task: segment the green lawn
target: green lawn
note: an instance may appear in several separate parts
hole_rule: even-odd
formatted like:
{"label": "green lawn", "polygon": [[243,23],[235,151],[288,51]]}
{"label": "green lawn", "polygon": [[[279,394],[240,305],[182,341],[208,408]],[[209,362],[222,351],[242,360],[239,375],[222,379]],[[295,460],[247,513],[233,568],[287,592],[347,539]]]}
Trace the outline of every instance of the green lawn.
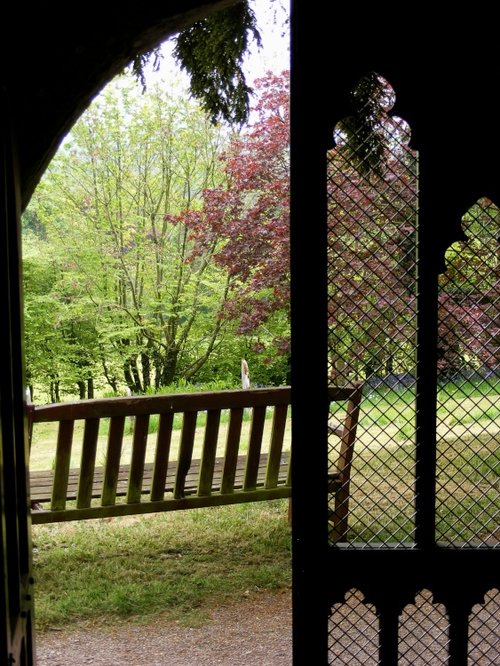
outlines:
{"label": "green lawn", "polygon": [[35,619],[38,631],[70,624],[103,621],[108,626],[127,618],[141,621],[160,614],[169,619],[188,624],[204,621],[211,607],[259,590],[289,588],[291,584],[290,528],[287,517],[287,500],[276,501],[122,518],[33,526],[34,570],[36,585]]}
{"label": "green lawn", "polygon": [[[161,613],[180,622],[202,621],[211,605],[241,597],[247,590],[287,588],[291,583],[290,527],[287,518],[287,499],[275,501],[124,518],[94,520],[33,527],[36,591],[36,621],[39,629],[61,626],[69,622],[118,621],[124,617],[142,618]],[[440,391],[437,472],[437,538],[451,545],[490,543],[498,527],[499,443],[498,395],[471,386]],[[377,391],[363,398],[351,483],[349,537],[352,544],[411,544],[414,539],[415,486],[414,397],[411,391]],[[32,441],[32,467],[39,470],[52,464],[55,453],[55,426],[40,424]],[[72,465],[79,465],[81,427],[77,426]],[[98,462],[105,460],[106,428],[101,434]],[[195,445],[195,457],[199,452],[203,437],[201,423]],[[124,448],[125,456],[130,454],[131,434],[129,430]],[[151,432],[148,457],[154,448],[155,432]],[[291,437],[289,424],[286,439],[287,448]],[[227,423],[221,424],[222,440]],[[173,438],[178,441],[179,429]]]}

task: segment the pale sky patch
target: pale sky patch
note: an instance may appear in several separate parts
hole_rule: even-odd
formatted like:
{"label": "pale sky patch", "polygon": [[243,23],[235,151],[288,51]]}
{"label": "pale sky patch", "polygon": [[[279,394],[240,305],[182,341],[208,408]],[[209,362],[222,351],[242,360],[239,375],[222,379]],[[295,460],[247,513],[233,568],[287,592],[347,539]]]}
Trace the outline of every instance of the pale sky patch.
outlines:
{"label": "pale sky patch", "polygon": [[[244,65],[244,72],[247,78],[247,82],[251,85],[255,79],[263,76],[269,71],[275,74],[279,74],[290,67],[289,39],[289,26],[287,20],[289,12],[289,0],[251,0],[251,5],[255,12],[263,46],[259,49],[254,41],[250,45],[249,55]],[[169,39],[162,46],[163,57],[160,69],[157,73],[152,72],[152,67],[148,67],[146,76],[148,83],[160,82],[165,83],[172,83],[173,79],[188,88],[188,77],[179,67],[172,55],[173,45]]]}

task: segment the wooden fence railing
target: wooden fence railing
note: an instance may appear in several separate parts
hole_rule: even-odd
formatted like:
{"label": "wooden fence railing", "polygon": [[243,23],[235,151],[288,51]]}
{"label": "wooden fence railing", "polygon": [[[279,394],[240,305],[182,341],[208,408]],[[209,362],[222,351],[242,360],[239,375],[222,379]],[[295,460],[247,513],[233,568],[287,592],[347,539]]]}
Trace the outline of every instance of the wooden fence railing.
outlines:
{"label": "wooden fence railing", "polygon": [[[38,424],[57,422],[53,469],[30,471],[32,518],[33,524],[117,516],[291,497],[290,387],[271,388],[88,400],[39,406],[29,405],[29,426],[31,447],[36,447]],[[344,537],[347,527],[345,491],[348,486],[362,387],[330,388],[330,400],[346,403],[345,419],[336,429],[341,441],[338,470],[330,475],[330,492],[335,488],[343,495],[342,508],[338,513],[339,540]],[[125,436],[127,423],[132,423],[130,438]],[[152,418],[158,421],[154,428],[149,428]],[[80,463],[72,465],[77,451]],[[107,430],[106,437],[98,433],[103,429]],[[179,416],[183,422],[175,427]]]}

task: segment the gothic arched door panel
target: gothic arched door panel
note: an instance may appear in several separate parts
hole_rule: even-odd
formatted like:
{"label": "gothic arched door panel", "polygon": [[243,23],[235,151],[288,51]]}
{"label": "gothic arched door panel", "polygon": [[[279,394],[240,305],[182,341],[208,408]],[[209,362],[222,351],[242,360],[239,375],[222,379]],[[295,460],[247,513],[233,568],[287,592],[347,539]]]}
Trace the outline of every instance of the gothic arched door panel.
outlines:
{"label": "gothic arched door panel", "polygon": [[0,660],[2,664],[28,666],[33,663],[34,656],[32,626],[32,609],[31,544],[27,486],[27,437],[24,413],[22,334],[22,318],[20,288],[20,260],[18,183],[12,151],[12,137],[9,132],[10,124],[3,108],[0,122],[1,140],[1,165],[0,276],[0,317],[2,332],[0,336],[0,550],[0,565],[2,569],[2,588],[0,592],[0,613],[3,619],[0,629]]}
{"label": "gothic arched door panel", "polygon": [[[426,60],[422,61],[423,37],[402,21],[389,25],[386,16],[358,16],[337,7],[310,12],[297,1],[292,24],[291,254],[292,276],[292,374],[293,430],[294,659],[296,664],[493,664],[499,655],[492,637],[498,630],[498,445],[500,430],[498,407],[498,212],[493,204],[500,191],[491,186],[495,149],[500,149],[500,136],[489,107],[487,76],[500,83],[477,36],[459,29],[445,48],[441,39],[425,39]],[[338,457],[338,438],[329,435],[329,425],[336,417],[325,404],[328,384],[364,383],[351,470],[340,500],[328,491],[331,462]],[[464,99],[475,102],[464,110]],[[467,59],[460,49],[467,42]]]}

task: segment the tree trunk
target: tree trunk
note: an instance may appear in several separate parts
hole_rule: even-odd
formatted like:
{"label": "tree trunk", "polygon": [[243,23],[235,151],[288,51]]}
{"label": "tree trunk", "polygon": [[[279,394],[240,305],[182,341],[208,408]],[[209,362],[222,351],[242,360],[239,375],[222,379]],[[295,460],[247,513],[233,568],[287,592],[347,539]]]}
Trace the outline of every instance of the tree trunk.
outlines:
{"label": "tree trunk", "polygon": [[126,360],[123,367],[124,377],[127,387],[132,391],[134,387],[134,382],[130,366],[130,361]]}
{"label": "tree trunk", "polygon": [[59,381],[60,380],[51,380],[50,385],[50,390],[51,402],[53,403],[60,402]]}
{"label": "tree trunk", "polygon": [[140,375],[138,366],[137,365],[137,358],[131,357],[125,361],[124,366],[124,375],[127,386],[129,387],[134,394],[139,395],[144,393]]}
{"label": "tree trunk", "polygon": [[142,372],[144,393],[151,385],[151,367],[150,358],[148,354],[142,351],[141,356]]}
{"label": "tree trunk", "polygon": [[291,385],[292,375],[291,358],[291,354],[287,354],[287,364],[286,379],[286,383],[287,385]]}
{"label": "tree trunk", "polygon": [[376,372],[378,364],[373,358],[365,363],[364,370],[366,380],[376,374]]}
{"label": "tree trunk", "polygon": [[[106,379],[106,380],[111,387],[114,393],[117,394],[118,392],[118,384],[117,379],[115,376],[111,376],[108,369],[105,358],[101,358],[103,368],[103,372]],[[92,387],[92,391],[93,393],[93,389]]]}
{"label": "tree trunk", "polygon": [[77,383],[78,388],[79,392],[79,399],[83,401],[86,397],[86,385],[84,380],[78,380]]}
{"label": "tree trunk", "polygon": [[167,386],[173,383],[176,378],[177,364],[178,358],[178,354],[177,350],[168,350],[163,359],[163,361],[160,379],[160,386]]}
{"label": "tree trunk", "polygon": [[137,394],[144,394],[144,389],[143,385],[141,381],[141,377],[137,363],[137,358],[132,358],[130,362],[131,371],[133,378],[134,382],[133,387],[134,385],[133,391]]}
{"label": "tree trunk", "polygon": [[386,373],[387,374],[392,374],[394,371],[394,355],[391,351],[387,356],[385,365]]}

